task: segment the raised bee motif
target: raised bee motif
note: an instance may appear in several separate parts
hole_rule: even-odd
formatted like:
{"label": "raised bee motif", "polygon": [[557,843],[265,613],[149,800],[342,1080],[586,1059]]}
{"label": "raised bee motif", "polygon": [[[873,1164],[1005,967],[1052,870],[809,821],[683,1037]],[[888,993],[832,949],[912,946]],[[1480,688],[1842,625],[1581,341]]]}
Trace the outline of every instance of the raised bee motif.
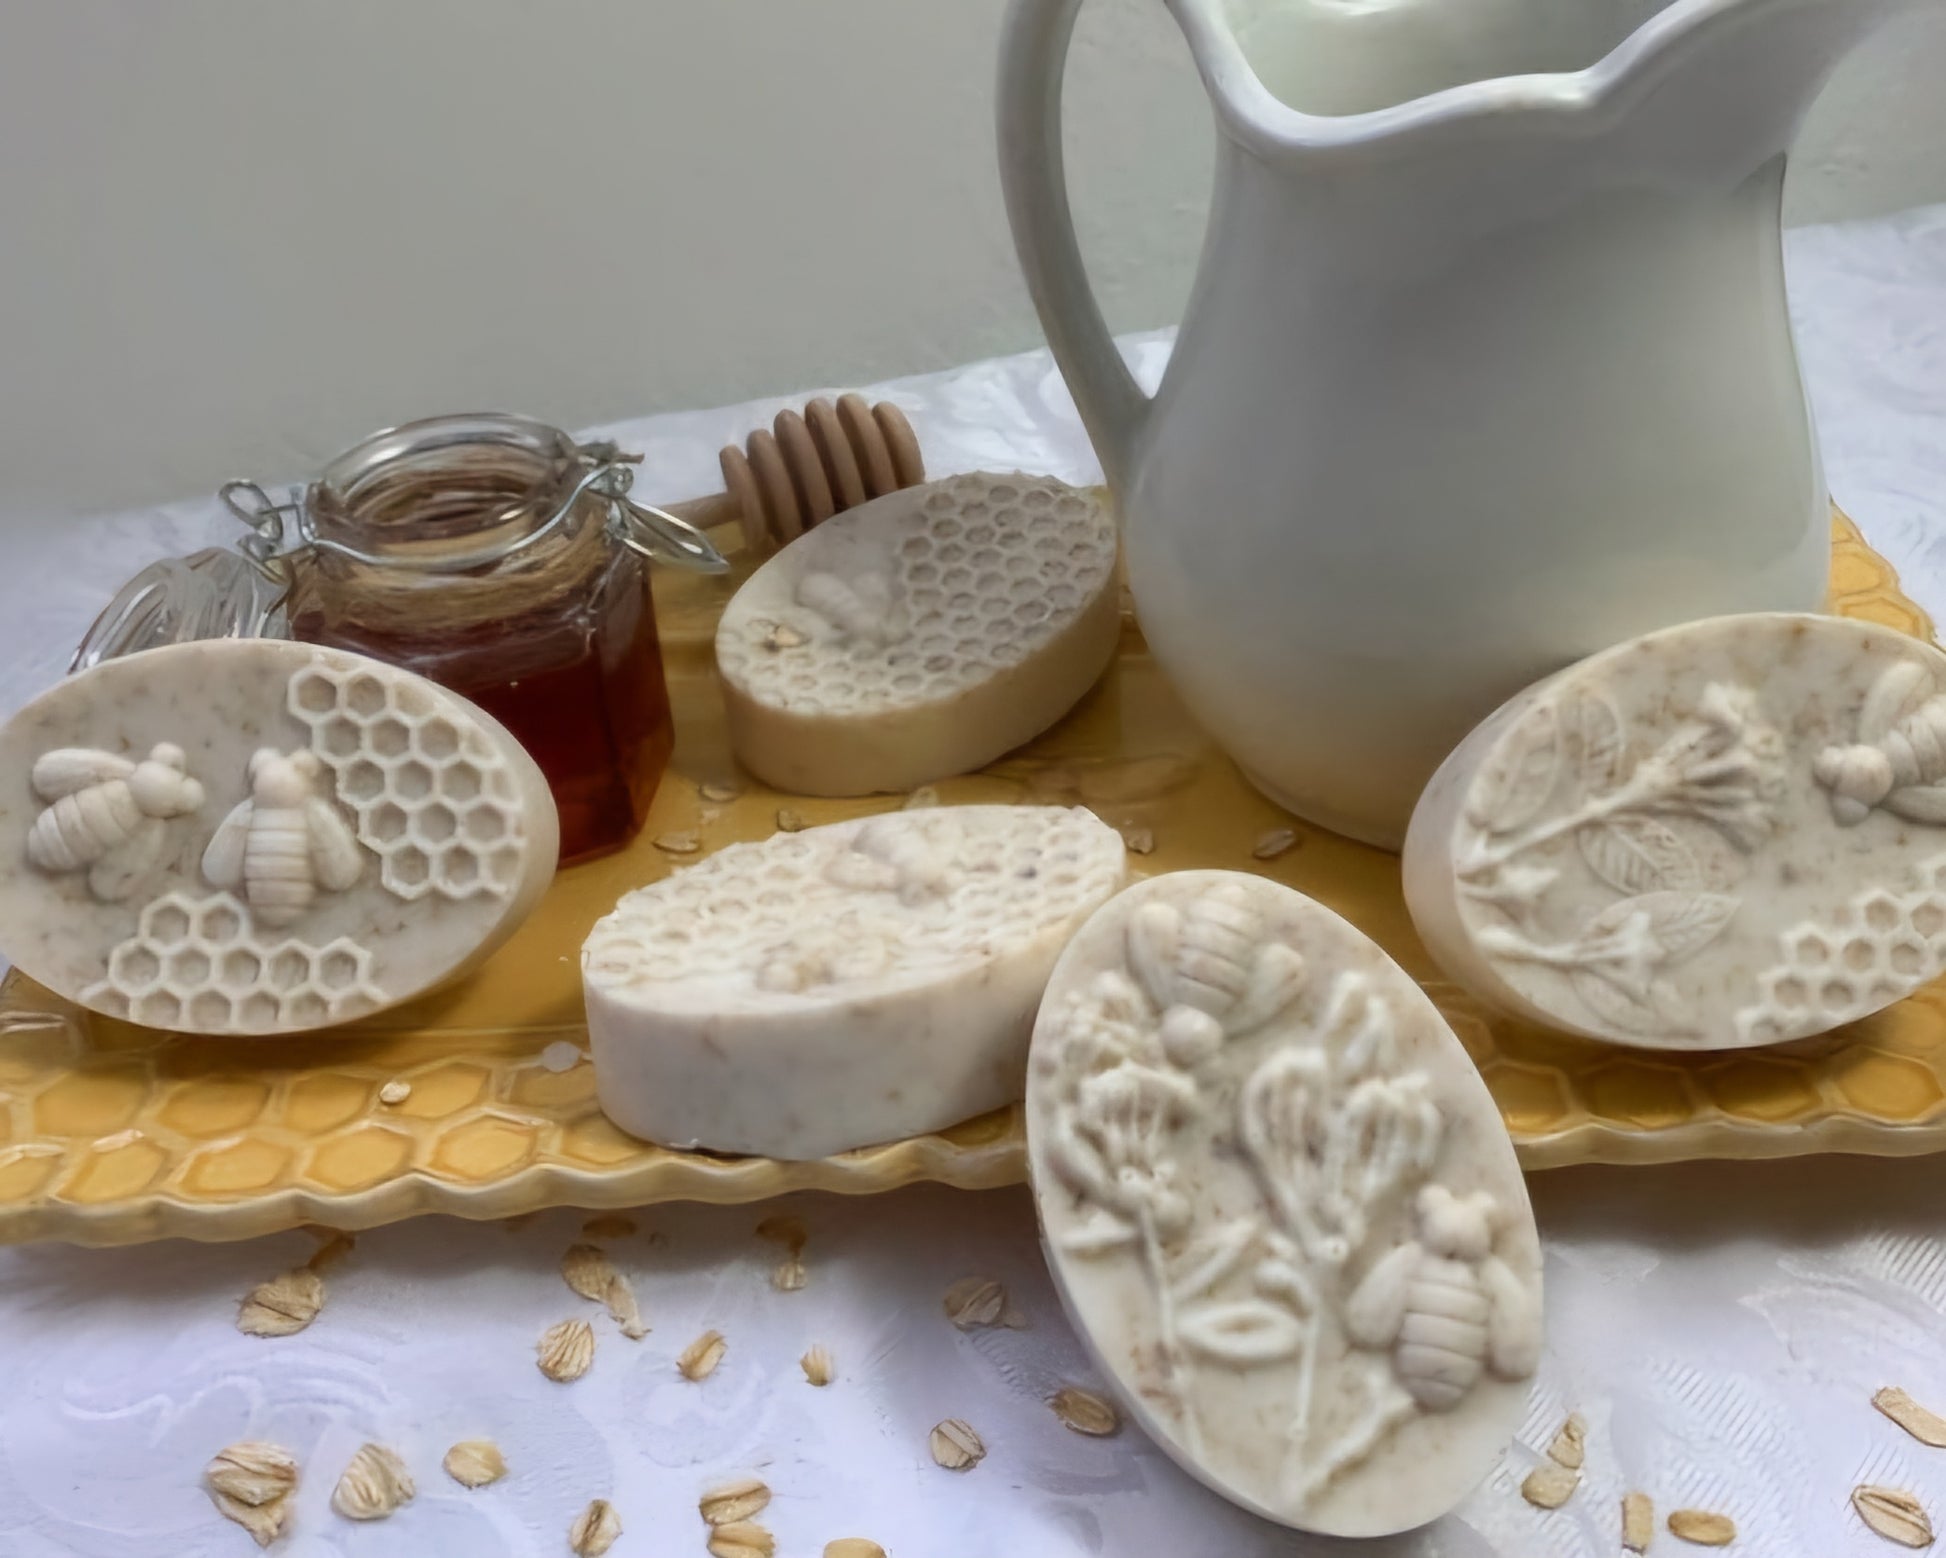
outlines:
{"label": "raised bee motif", "polygon": [[34,820],[27,842],[28,859],[38,868],[55,874],[87,870],[90,891],[101,901],[115,901],[128,896],[161,858],[169,820],[194,812],[204,803],[204,787],[185,772],[186,754],[176,745],[160,742],[141,763],[96,749],[68,748],[47,752],[34,765],[31,776],[33,790],[49,803]]}
{"label": "raised bee motif", "polygon": [[1143,905],[1128,922],[1128,959],[1131,970],[1163,1014],[1159,1037],[1171,1063],[1192,1068],[1215,1054],[1224,1039],[1255,1029],[1277,1015],[1298,993],[1304,978],[1303,958],[1293,949],[1270,938],[1261,918],[1239,885],[1225,882],[1180,909],[1160,900]]}
{"label": "raised bee motif", "polygon": [[833,573],[815,571],[805,574],[795,590],[797,602],[852,637],[875,643],[887,643],[905,635],[903,612],[895,608],[887,576],[877,573],[864,574],[849,582]]}
{"label": "raised bee motif", "polygon": [[215,887],[241,888],[255,918],[266,926],[281,926],[296,920],[311,906],[319,890],[341,891],[354,884],[364,865],[355,836],[329,803],[315,791],[322,764],[308,749],[285,754],[263,747],[252,756],[249,766],[251,794],[230,812],[209,843],[202,861],[203,876]]}
{"label": "raised bee motif", "polygon": [[834,857],[826,868],[826,878],[837,885],[855,890],[895,892],[903,904],[915,905],[950,891],[959,877],[950,855],[910,823],[887,818],[871,821],[855,835],[850,847]]}
{"label": "raised bee motif", "polygon": [[1867,695],[1860,717],[1857,744],[1825,748],[1814,761],[1814,777],[1829,791],[1832,814],[1841,826],[1855,826],[1877,807],[1909,820],[1932,825],[1946,824],[1946,696],[1938,695],[1926,667],[1906,660],[1884,670]]}
{"label": "raised bee motif", "polygon": [[1371,1351],[1391,1350],[1394,1375],[1413,1400],[1426,1411],[1445,1412],[1460,1403],[1485,1372],[1509,1381],[1527,1377],[1537,1365],[1541,1333],[1537,1312],[1519,1278],[1493,1251],[1499,1209],[1491,1195],[1481,1192],[1459,1198],[1439,1184],[1423,1186],[1415,1203],[1418,1237],[1380,1258],[1354,1290],[1343,1313],[1347,1332],[1356,1344]]}

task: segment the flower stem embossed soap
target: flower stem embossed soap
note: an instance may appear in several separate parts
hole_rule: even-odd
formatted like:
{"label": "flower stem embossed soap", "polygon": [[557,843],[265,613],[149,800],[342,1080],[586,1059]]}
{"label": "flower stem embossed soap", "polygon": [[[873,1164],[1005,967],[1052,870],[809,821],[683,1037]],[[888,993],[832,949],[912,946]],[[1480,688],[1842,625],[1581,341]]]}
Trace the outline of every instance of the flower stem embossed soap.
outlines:
{"label": "flower stem embossed soap", "polygon": [[213,639],[163,647],[104,662],[59,683],[0,729],[0,785],[12,799],[0,811],[0,950],[28,975],[93,1011],[182,1032],[256,1034],[314,1029],[391,1007],[464,974],[511,934],[552,879],[559,844],[555,809],[540,769],[504,728],[478,708],[416,675],[349,653],[276,639]]}
{"label": "flower stem embossed soap", "polygon": [[1441,767],[1415,810],[1403,858],[1406,900],[1427,947],[1449,976],[1514,1015],[1596,1039],[1655,1049],[1725,1049],[1803,1038],[1877,1011],[1946,971],[1946,654],[1876,624],[1777,612],[1707,619],[1640,638],[1581,662],[1517,696],[1481,725]]}
{"label": "flower stem embossed soap", "polygon": [[1036,736],[1068,712],[1107,668],[1120,632],[1116,526],[1105,496],[1044,477],[972,473],[890,494],[837,515],[789,544],[746,582],[724,611],[715,640],[733,746],[739,761],[772,786],[803,795],[858,795],[902,790],[981,766]]}
{"label": "flower stem embossed soap", "polygon": [[699,864],[627,895],[592,931],[583,950],[584,985],[600,1104],[622,1129],[663,1144],[802,1160],[936,1130],[1020,1098],[1029,1028],[1050,968],[1073,928],[1122,884],[1126,858],[1120,836],[1082,808],[972,806],[902,811],[729,846]]}
{"label": "flower stem embossed soap", "polygon": [[1070,1315],[1134,1415],[1176,1461],[1232,1502],[1290,1526],[1342,1535],[1377,1535],[1415,1527],[1449,1510],[1483,1477],[1516,1432],[1542,1341],[1539,1246],[1523,1183],[1499,1114],[1457,1039],[1416,984],[1375,944],[1330,910],[1281,885],[1235,872],[1199,871],[1160,876],[1121,893],[1079,930],[1052,974],[1032,1038],[1027,1100],[1030,1171],[1050,1265]]}

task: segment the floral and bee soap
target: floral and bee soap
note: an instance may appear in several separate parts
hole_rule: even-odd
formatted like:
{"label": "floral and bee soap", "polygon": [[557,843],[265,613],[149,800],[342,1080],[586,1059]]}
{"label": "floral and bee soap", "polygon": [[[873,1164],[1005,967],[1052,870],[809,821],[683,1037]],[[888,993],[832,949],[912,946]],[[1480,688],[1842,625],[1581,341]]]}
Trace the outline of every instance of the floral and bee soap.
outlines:
{"label": "floral and bee soap", "polygon": [[1414,818],[1403,863],[1406,894],[1418,930],[1445,971],[1503,1010],[1585,1036],[1646,1047],[1712,1050],[1800,1039],[1874,1012],[1946,972],[1946,656],[1928,644],[1871,624],[1795,614],[1751,614],[1686,624],[1601,653],[1514,699],[1464,742],[1432,780]]}
{"label": "floral and bee soap", "polygon": [[0,947],[29,976],[90,1009],[156,1027],[204,1034],[298,1031],[352,1019],[401,1002],[473,967],[517,925],[553,875],[557,842],[554,806],[534,762],[490,716],[418,676],[361,657],[280,640],[211,640],[162,648],[104,663],[61,683],[16,715],[0,734]]}
{"label": "floral and bee soap", "polygon": [[1033,1036],[1028,1087],[1030,1163],[1050,1264],[1070,1313],[1146,1428],[1186,1468],[1236,1503],[1293,1526],[1347,1536],[1410,1529],[1450,1509],[1485,1475],[1516,1431],[1542,1341],[1539,1245],[1520,1172],[1493,1103],[1454,1035],[1416,984],[1373,943],[1326,907],[1263,878],[1201,870],[1159,877],[1120,894],[1086,924],[1057,964]]}

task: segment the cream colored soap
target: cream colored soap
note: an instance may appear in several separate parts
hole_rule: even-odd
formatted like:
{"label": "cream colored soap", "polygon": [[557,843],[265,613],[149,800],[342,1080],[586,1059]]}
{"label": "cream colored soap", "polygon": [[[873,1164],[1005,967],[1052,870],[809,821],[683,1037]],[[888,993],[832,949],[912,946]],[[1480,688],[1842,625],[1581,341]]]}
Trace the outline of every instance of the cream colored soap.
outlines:
{"label": "cream colored soap", "polygon": [[1542,1342],[1539,1246],[1522,1178],[1496,1107],[1455,1036],[1417,985],[1375,944],[1330,910],[1281,885],[1238,873],[1199,870],[1144,881],[1116,897],[1076,934],[1052,974],[1033,1034],[1027,1100],[1030,1170],[1050,1266],[1069,1313],[1132,1415],[1187,1471],[1244,1508],[1300,1529],[1365,1537],[1419,1526],[1455,1506],[1500,1458],[1520,1423]]}
{"label": "cream colored soap", "polygon": [[854,795],[901,790],[980,767],[1035,736],[1066,714],[1100,676],[1114,654],[1120,624],[1115,520],[1104,496],[1044,477],[974,473],[897,492],[841,513],[789,544],[745,582],[722,615],[715,644],[736,755],[753,773],[781,790],[811,795]]}
{"label": "cream colored soap", "polygon": [[316,1028],[381,1011],[467,972],[513,932],[553,877],[558,843],[556,812],[540,769],[504,728],[477,707],[415,675],[356,655],[283,641],[219,639],[169,646],[102,663],[53,687],[0,730],[0,923],[0,951],[32,978],[92,1010],[160,1028],[199,1033],[275,1034]]}
{"label": "cream colored soap", "polygon": [[1723,1049],[1803,1038],[1876,1011],[1946,972],[1946,654],[1874,624],[1803,614],[1750,614],[1689,623],[1605,651],[1518,695],[1477,729],[1435,774],[1413,817],[1403,860],[1407,903],[1428,950],[1451,977],[1509,1013],[1585,1036],[1654,1049]]}
{"label": "cream colored soap", "polygon": [[583,950],[584,984],[600,1104],[622,1129],[664,1145],[802,1159],[934,1131],[1021,1097],[1028,1035],[1047,974],[1072,929],[1121,885],[1126,859],[1120,836],[1083,809],[976,806],[903,811],[730,846],[695,866],[629,894],[592,931]]}

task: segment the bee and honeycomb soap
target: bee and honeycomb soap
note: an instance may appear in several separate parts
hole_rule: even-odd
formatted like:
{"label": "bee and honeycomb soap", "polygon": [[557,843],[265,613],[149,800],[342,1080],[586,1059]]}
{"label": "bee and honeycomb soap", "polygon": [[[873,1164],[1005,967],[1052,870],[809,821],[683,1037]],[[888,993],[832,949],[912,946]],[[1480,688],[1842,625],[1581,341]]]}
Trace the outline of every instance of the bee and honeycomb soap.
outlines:
{"label": "bee and honeycomb soap", "polygon": [[91,1010],[149,1026],[207,1034],[265,1034],[315,1029],[386,1009],[468,972],[513,932],[552,878],[559,844],[555,808],[539,768],[503,727],[475,706],[415,675],[350,653],[283,641],[219,639],[168,646],[105,662],[63,681],[15,714],[0,734],[0,952],[32,978]]}
{"label": "bee and honeycomb soap", "polygon": [[1180,1465],[1234,1503],[1291,1527],[1343,1536],[1375,1536],[1417,1527],[1452,1509],[1491,1470],[1518,1430],[1542,1344],[1540,1249],[1524,1185],[1500,1115],[1458,1039],[1413,980],[1348,921],[1286,886],[1240,872],[1194,871],[1159,876],[1123,891],[1083,925],[1054,968],[1032,1036],[1026,1102],[1029,1166],[1048,1262],[1069,1314],[1134,1417]]}
{"label": "bee and honeycomb soap", "polygon": [[1770,613],[1713,618],[1665,630],[1604,651],[1519,694],[1478,728],[1435,774],[1412,819],[1403,860],[1407,902],[1426,947],[1450,977],[1508,1013],[1586,1037],[1648,1049],[1717,1050],[1801,1040],[1885,1008],[1946,972],[1946,656],[1929,644],[1872,623],[1813,615]]}
{"label": "bee and honeycomb soap", "polygon": [[628,894],[588,935],[581,963],[598,1092],[603,1111],[624,1130],[664,1145],[805,1160],[935,1131],[1020,1099],[1034,1011],[1056,957],[1073,929],[1122,885],[1127,859],[1121,836],[1084,808],[981,805],[899,811],[728,846],[696,865]]}
{"label": "bee and honeycomb soap", "polygon": [[1050,477],[975,472],[895,492],[845,511],[791,542],[747,580],[722,613],[715,642],[733,748],[742,764],[777,789],[804,795],[847,796],[899,791],[978,768],[1033,738],[1065,715],[1100,677],[1114,656],[1120,633],[1116,523],[1105,492],[1074,488]]}

